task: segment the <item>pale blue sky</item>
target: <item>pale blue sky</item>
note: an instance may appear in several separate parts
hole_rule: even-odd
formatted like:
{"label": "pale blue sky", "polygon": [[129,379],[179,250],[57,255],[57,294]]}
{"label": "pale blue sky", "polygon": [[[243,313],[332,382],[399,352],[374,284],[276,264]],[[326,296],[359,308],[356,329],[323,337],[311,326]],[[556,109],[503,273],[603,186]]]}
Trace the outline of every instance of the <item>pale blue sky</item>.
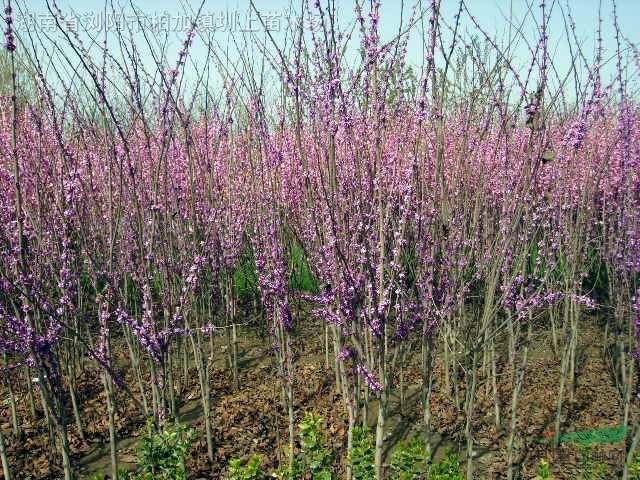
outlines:
{"label": "pale blue sky", "polygon": [[[564,37],[565,29],[560,7],[566,12],[568,6],[576,24],[577,35],[583,43],[585,53],[591,61],[595,45],[595,33],[598,23],[598,10],[599,0],[561,0],[555,7],[551,29],[550,45],[554,54],[554,63],[559,70],[565,71],[570,63],[570,57]],[[527,0],[466,0],[469,10],[486,32],[504,40],[508,26],[505,17],[510,16],[510,8],[515,19],[527,18]],[[622,32],[629,41],[640,45],[640,0],[617,0],[618,21]],[[200,2],[185,0],[177,3],[171,0],[134,0],[134,4],[148,16],[169,14],[173,19],[183,12],[197,8]],[[203,12],[216,15],[219,22],[223,15],[231,15],[235,12],[240,13],[240,22],[246,22],[245,13],[249,5],[249,0],[205,0]],[[393,38],[398,29],[401,2],[397,0],[385,0],[383,4],[380,21],[383,40]],[[57,0],[63,11],[75,10],[79,15],[97,15],[104,10],[104,0]],[[611,56],[615,52],[615,42],[612,15],[612,1],[602,0],[603,38],[605,48]],[[255,4],[261,13],[279,16],[283,27],[286,23],[286,14],[290,5],[290,0],[255,0]],[[421,46],[420,30],[415,30],[409,45],[408,62],[420,66],[423,54]],[[341,23],[346,24],[354,19],[353,0],[335,0],[340,7],[339,14]],[[442,0],[444,21],[452,23],[458,4],[458,0]],[[42,0],[23,1],[21,5],[36,15],[47,14]],[[185,28],[181,32],[171,33],[174,39],[168,54],[169,63],[176,57]],[[536,37],[535,24],[530,14],[523,27],[529,41],[535,45]],[[192,52],[193,58],[200,63],[207,57],[201,41],[195,40]],[[525,44],[521,41],[517,47],[515,57],[525,66],[530,57]],[[464,13],[461,30],[468,32],[467,37],[480,34]],[[218,30],[213,36],[221,45],[227,45],[229,34]],[[533,2],[532,13],[540,19],[539,0]],[[413,1],[407,0],[404,16],[406,21]],[[282,35],[277,32],[272,33],[277,40],[282,40]],[[610,75],[614,70],[612,61],[608,68]],[[431,0],[422,0],[423,5],[429,5]],[[229,56],[233,59],[235,55],[232,47]],[[260,53],[256,51],[252,55],[257,59]],[[243,35],[236,33],[236,38],[242,39]],[[119,0],[123,4],[128,5],[128,1]],[[294,0],[297,6],[301,0]]]}

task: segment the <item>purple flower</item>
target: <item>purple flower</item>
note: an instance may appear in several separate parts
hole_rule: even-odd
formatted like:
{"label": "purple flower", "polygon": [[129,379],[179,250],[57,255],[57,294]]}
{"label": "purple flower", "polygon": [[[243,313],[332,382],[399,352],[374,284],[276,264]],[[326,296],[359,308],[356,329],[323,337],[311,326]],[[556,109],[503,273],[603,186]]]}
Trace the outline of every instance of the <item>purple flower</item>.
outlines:
{"label": "purple flower", "polygon": [[344,349],[336,356],[338,360],[343,362],[350,358],[356,358],[357,354],[355,350],[353,348],[349,347]]}
{"label": "purple flower", "polygon": [[4,11],[6,16],[5,20],[7,27],[4,33],[5,35],[5,47],[9,52],[13,52],[16,50],[15,39],[12,28],[13,21],[12,14],[12,9],[10,3],[6,3]]}
{"label": "purple flower", "polygon": [[285,302],[280,305],[280,321],[283,329],[288,332],[292,331],[292,318],[290,310],[288,304]]}
{"label": "purple flower", "polygon": [[364,378],[369,388],[373,391],[379,392],[383,391],[383,387],[372,373],[368,371],[364,365],[359,365],[357,368],[357,372],[361,374]]}

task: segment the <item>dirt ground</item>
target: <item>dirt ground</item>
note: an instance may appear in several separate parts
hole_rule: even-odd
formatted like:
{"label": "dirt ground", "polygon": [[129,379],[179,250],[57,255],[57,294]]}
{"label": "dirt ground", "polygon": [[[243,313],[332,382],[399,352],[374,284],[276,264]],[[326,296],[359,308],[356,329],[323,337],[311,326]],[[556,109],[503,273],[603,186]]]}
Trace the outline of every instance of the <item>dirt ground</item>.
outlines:
{"label": "dirt ground", "polygon": [[[240,388],[234,391],[230,374],[224,365],[224,352],[215,357],[212,376],[214,438],[216,445],[214,465],[208,465],[204,435],[197,439],[188,463],[189,479],[225,479],[227,463],[234,457],[247,457],[253,453],[263,455],[267,467],[274,469],[283,458],[287,438],[287,422],[280,406],[280,391],[270,349],[270,340],[243,334],[240,346]],[[535,441],[552,430],[556,405],[559,364],[549,349],[548,332],[541,331],[534,339],[518,413],[519,447],[517,453],[523,480],[535,477],[535,467],[540,459],[549,459],[556,479],[578,479],[581,457],[578,445],[563,442],[555,452],[550,444]],[[580,336],[580,361],[575,399],[566,405],[562,433],[622,425],[622,414],[615,385],[605,360],[599,328],[595,319],[589,319]],[[335,389],[333,372],[325,367],[321,342],[312,340],[314,335],[296,335],[294,347],[297,351],[295,389],[298,418],[308,411],[325,419],[325,431],[335,455],[337,472],[343,472],[347,425],[342,401]],[[7,443],[12,471],[17,479],[55,479],[61,477],[51,456],[46,424],[43,420],[31,421],[23,380],[13,379],[23,431],[18,438],[11,433],[8,395],[5,382],[0,388],[0,424]],[[85,430],[85,441],[79,439],[72,423],[70,437],[76,470],[82,479],[109,471],[108,429],[103,392],[96,372],[86,371],[77,378]],[[474,421],[477,478],[488,479],[505,478],[507,432],[494,426],[494,400],[492,391],[480,386],[478,408]],[[442,368],[437,358],[435,390],[432,401],[434,437],[437,459],[447,447],[458,450],[464,460],[464,415],[454,409],[449,392],[444,392]],[[420,375],[417,367],[405,370],[406,394],[402,409],[397,394],[392,397],[392,413],[388,440],[390,447],[399,439],[421,434]],[[121,409],[118,416],[119,456],[122,467],[135,469],[134,447],[139,433],[144,427],[143,415],[132,405],[120,401]],[[196,373],[193,368],[192,383],[181,390],[180,420],[204,433]],[[624,444],[593,446],[594,461],[606,464],[609,478],[618,478],[624,460]],[[499,389],[503,417],[508,418],[511,390],[509,374],[500,377]]]}

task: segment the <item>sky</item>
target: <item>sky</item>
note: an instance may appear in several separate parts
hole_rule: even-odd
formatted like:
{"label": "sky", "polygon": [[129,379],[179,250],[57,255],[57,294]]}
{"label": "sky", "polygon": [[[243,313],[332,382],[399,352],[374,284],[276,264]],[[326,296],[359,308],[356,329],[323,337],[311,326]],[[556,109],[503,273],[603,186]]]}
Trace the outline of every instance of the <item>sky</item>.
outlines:
{"label": "sky", "polygon": [[[562,14],[570,11],[576,26],[576,34],[583,46],[586,55],[591,59],[595,48],[599,6],[601,2],[603,46],[609,55],[614,55],[616,46],[611,0],[561,0],[555,4],[550,27],[550,45],[555,66],[561,71],[567,70],[571,63],[571,56],[567,47],[565,25]],[[201,29],[218,26],[212,36],[221,48],[228,49],[229,58],[238,57],[232,45],[232,37],[241,41],[251,36],[248,30],[263,34],[264,30],[253,13],[249,13],[249,0],[205,0],[202,10]],[[539,3],[544,0],[465,0],[469,12],[482,27],[484,32],[505,41],[509,26],[506,19],[510,17],[519,21],[524,19],[523,30],[534,45],[537,34],[534,17],[539,21],[541,14]],[[178,3],[174,0],[132,0],[141,14],[154,21],[164,31],[169,30],[170,41],[167,57],[176,59],[189,24],[189,12],[193,12],[200,5],[200,1],[184,0]],[[89,32],[102,36],[106,23],[104,13],[104,0],[58,0],[59,7],[71,17],[76,16],[88,27]],[[291,0],[254,0],[256,7],[270,25],[273,37],[279,42],[284,42],[284,32],[291,10]],[[624,36],[624,45],[629,41],[640,46],[640,0],[617,0],[616,6],[620,30]],[[401,0],[383,0],[380,18],[380,33],[383,41],[393,38],[397,33],[401,15]],[[40,28],[51,28],[51,18],[43,0],[15,0]],[[409,42],[407,58],[408,63],[418,66],[422,65],[424,57],[420,30],[414,30]],[[346,25],[354,19],[353,0],[335,0],[338,7],[340,24]],[[451,26],[458,6],[458,0],[442,0],[442,19]],[[514,50],[514,58],[522,60],[521,68],[525,68],[531,56],[525,42],[519,41]],[[461,32],[467,32],[467,37],[482,35],[465,12],[460,26]],[[196,37],[190,55],[199,62],[207,58],[207,49]],[[131,23],[136,17],[129,6],[129,0],[120,0]],[[405,0],[403,15],[406,23],[413,0]],[[606,67],[613,76],[615,63],[612,59]],[[249,54],[257,58],[260,53],[249,48]],[[429,5],[431,0],[421,0],[423,5]],[[113,35],[113,27],[106,27]],[[293,0],[297,6],[301,0]],[[547,0],[547,7],[553,2]]]}

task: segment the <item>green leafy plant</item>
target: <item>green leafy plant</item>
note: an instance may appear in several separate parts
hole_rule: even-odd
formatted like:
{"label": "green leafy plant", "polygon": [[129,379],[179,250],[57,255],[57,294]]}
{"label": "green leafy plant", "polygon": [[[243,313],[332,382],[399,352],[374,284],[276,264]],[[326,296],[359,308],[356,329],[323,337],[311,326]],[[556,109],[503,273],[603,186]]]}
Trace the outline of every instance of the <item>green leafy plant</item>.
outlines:
{"label": "green leafy plant", "polygon": [[[276,478],[280,480],[298,480],[304,477],[304,469],[300,462],[298,457],[296,455],[291,461],[286,464],[281,466],[273,475]],[[292,458],[287,448],[287,452],[286,458]]]}
{"label": "green leafy plant", "polygon": [[424,479],[428,478],[430,467],[430,456],[426,449],[425,440],[416,438],[400,442],[397,446],[392,458],[390,466],[392,471],[391,480],[405,480]]}
{"label": "green leafy plant", "polygon": [[318,282],[313,273],[308,261],[305,256],[304,250],[297,241],[291,239],[288,251],[288,259],[290,274],[288,283],[290,288],[295,291],[314,293],[318,293]]}
{"label": "green leafy plant", "polygon": [[540,459],[537,470],[537,475],[534,480],[553,480],[550,462],[545,459]]}
{"label": "green leafy plant", "polygon": [[301,421],[299,426],[300,430],[301,451],[298,457],[299,462],[311,475],[311,480],[330,480],[333,478],[331,453],[326,447],[326,437],[320,433],[319,429],[324,420],[316,417],[311,413],[307,413],[303,421]]}
{"label": "green leafy plant", "polygon": [[264,478],[265,474],[262,468],[262,458],[257,455],[253,455],[245,464],[239,459],[232,459],[229,464],[230,480],[261,480]]}
{"label": "green leafy plant", "polygon": [[332,472],[332,458],[330,450],[326,446],[326,437],[320,433],[320,428],[324,421],[323,419],[316,417],[311,413],[307,413],[299,425],[300,433],[300,452],[294,457],[292,462],[279,468],[275,474],[275,477],[281,480],[298,480],[303,478],[306,480],[331,480],[334,478]]}
{"label": "green leafy plant", "polygon": [[629,466],[628,475],[630,480],[640,480],[640,453],[635,453],[634,456],[632,463]]}
{"label": "green leafy plant", "polygon": [[580,444],[579,447],[581,454],[580,477],[579,475],[578,480],[604,480],[607,474],[607,470],[605,465],[601,463],[594,463],[592,446],[589,444]]}
{"label": "green leafy plant", "polygon": [[369,427],[355,427],[353,431],[353,445],[351,450],[348,455],[348,459],[352,472],[353,480],[375,480],[375,466],[374,459],[375,451],[373,445],[373,439]]}
{"label": "green leafy plant", "polygon": [[195,437],[195,431],[180,424],[166,426],[162,431],[154,431],[151,425],[148,425],[147,432],[141,439],[136,452],[140,466],[139,472],[133,479],[138,480],[184,480],[186,475],[185,464],[185,457],[190,448]]}
{"label": "green leafy plant", "polygon": [[[117,473],[118,473],[118,477],[120,480],[124,480],[130,478],[130,472],[125,468],[118,468]],[[99,473],[95,473],[91,478],[91,480],[105,480],[109,478],[112,478],[107,475],[108,474]]]}
{"label": "green leafy plant", "polygon": [[457,454],[449,449],[446,453],[443,459],[436,463],[431,467],[429,478],[431,480],[464,480],[464,475],[461,470],[461,463]]}

